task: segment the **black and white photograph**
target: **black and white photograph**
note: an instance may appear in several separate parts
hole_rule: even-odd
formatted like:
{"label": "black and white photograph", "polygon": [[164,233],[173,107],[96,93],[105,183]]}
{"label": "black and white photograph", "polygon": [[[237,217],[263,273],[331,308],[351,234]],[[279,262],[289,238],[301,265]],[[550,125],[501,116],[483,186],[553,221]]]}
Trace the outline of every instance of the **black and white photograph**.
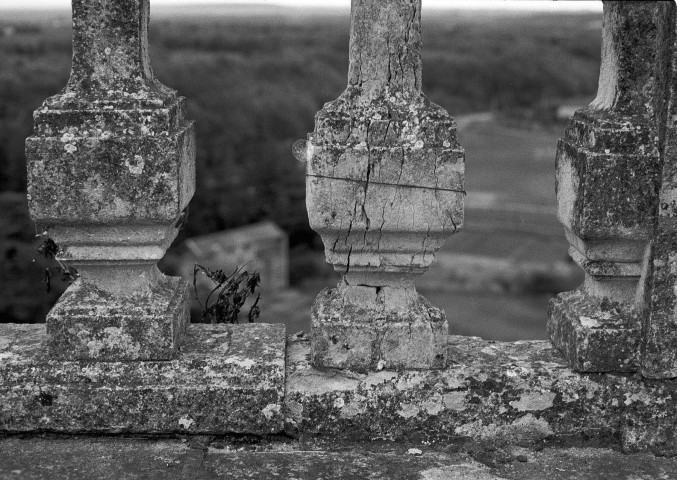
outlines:
{"label": "black and white photograph", "polygon": [[327,480],[620,480],[677,479],[677,6],[675,1],[561,0],[0,0],[0,480],[236,479]]}

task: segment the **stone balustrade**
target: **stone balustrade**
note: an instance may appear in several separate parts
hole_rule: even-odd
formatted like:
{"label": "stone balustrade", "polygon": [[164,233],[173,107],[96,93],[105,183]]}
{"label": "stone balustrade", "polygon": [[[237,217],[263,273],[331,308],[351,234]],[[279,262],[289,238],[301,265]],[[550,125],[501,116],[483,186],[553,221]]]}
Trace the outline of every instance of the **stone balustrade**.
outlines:
{"label": "stone balustrade", "polygon": [[300,156],[307,161],[307,204],[311,227],[322,236],[327,260],[343,276],[337,288],[321,291],[313,307],[311,337],[287,339],[283,325],[189,325],[187,282],[162,275],[155,265],[176,235],[176,221],[194,194],[194,126],[184,118],[184,99],[152,77],[148,53],[149,0],[73,0],[73,69],[67,86],[35,111],[35,133],[27,142],[30,215],[62,247],[58,258],[77,268],[80,276],[48,315],[46,330],[40,325],[0,325],[0,432],[256,434],[341,434],[394,439],[412,432],[443,443],[451,435],[518,443],[566,438],[676,455],[677,390],[676,265],[677,61],[675,2],[605,2],[600,88],[594,103],[574,115],[557,152],[557,199],[572,257],[586,273],[582,288],[560,295],[551,302],[548,325],[554,349],[545,342],[491,343],[474,338],[448,337],[446,316],[417,293],[413,281],[429,267],[444,240],[463,226],[464,158],[453,118],[421,93],[421,0],[353,0],[348,85],[338,99],[323,106]]}

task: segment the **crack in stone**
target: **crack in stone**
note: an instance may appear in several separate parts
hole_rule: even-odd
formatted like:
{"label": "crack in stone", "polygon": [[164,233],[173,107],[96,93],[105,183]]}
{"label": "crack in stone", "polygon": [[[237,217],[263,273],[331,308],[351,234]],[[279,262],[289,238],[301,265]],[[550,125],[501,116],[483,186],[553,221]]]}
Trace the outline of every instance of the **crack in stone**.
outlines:
{"label": "crack in stone", "polygon": [[[384,182],[368,181],[373,185],[379,185],[399,187],[405,188],[427,190],[445,192],[461,193],[465,195],[468,193],[465,190],[461,190],[438,187],[431,187],[415,185],[403,184],[388,182]],[[307,174],[306,177],[310,177],[334,180],[340,180],[348,182],[363,183],[367,183],[366,180],[355,179],[327,176],[319,174]]]}
{"label": "crack in stone", "polygon": [[370,220],[368,216],[365,207],[366,202],[367,204],[367,196],[368,190],[372,167],[371,162],[371,152],[368,148],[368,156],[367,173],[366,180],[364,183],[363,199],[361,207],[361,212],[365,220],[365,229],[363,239],[365,249],[366,247],[366,240],[370,227]]}

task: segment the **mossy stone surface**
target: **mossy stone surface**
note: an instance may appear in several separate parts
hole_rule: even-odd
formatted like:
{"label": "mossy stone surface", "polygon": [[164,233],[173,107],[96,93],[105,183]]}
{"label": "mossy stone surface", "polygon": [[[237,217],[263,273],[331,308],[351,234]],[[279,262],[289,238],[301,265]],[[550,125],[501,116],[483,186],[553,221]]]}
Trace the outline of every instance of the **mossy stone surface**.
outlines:
{"label": "mossy stone surface", "polygon": [[122,299],[107,293],[79,279],[66,291],[47,317],[46,323],[50,356],[54,359],[67,360],[128,361],[137,360],[165,360],[175,357],[184,338],[186,329],[190,321],[190,287],[182,278],[164,277],[147,292],[136,293]]}
{"label": "mossy stone surface", "polygon": [[175,359],[166,361],[60,361],[49,358],[44,325],[28,325],[0,324],[0,432],[25,432],[174,434],[189,433],[199,434],[232,433],[271,434],[283,430],[283,418],[285,329],[283,325],[254,324],[240,325],[193,325],[188,328],[186,340]]}
{"label": "mossy stone surface", "polygon": [[550,300],[549,306],[548,333],[552,342],[562,353],[574,370],[582,372],[635,372],[639,367],[642,316],[639,312],[615,306],[598,298],[591,296],[580,290],[560,293],[556,298]]}
{"label": "mossy stone surface", "polygon": [[312,364],[320,366],[363,372],[383,370],[444,368],[446,364],[448,323],[443,311],[433,306],[420,294],[413,304],[402,310],[388,309],[388,305],[372,303],[357,305],[345,301],[340,289],[325,289],[318,296],[313,306],[311,318],[312,326]]}
{"label": "mossy stone surface", "polygon": [[291,337],[287,350],[286,429],[291,434],[370,440],[383,439],[402,441],[417,439],[434,444],[463,440],[492,442],[496,444],[534,446],[544,441],[593,442],[599,445],[613,445],[627,452],[651,451],[667,455],[677,455],[677,442],[673,433],[677,425],[677,381],[652,381],[635,374],[609,373],[576,373],[558,351],[546,341],[492,342],[473,337],[450,336],[448,351],[449,366],[441,370],[380,371],[367,373],[312,368],[310,343],[304,338]]}

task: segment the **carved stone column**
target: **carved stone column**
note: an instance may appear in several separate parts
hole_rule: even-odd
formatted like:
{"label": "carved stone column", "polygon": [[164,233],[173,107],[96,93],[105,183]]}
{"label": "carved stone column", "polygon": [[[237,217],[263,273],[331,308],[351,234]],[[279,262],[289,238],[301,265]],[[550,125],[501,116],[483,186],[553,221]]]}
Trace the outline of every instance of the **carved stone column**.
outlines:
{"label": "carved stone column", "polygon": [[348,88],[338,99],[325,105],[316,116],[315,130],[307,142],[307,206],[311,227],[320,234],[325,246],[326,259],[343,275],[338,287],[321,292],[314,305],[312,315],[312,361],[315,366],[344,368],[359,371],[384,368],[442,368],[446,362],[447,322],[443,311],[431,305],[415,291],[414,280],[428,269],[445,238],[460,229],[463,221],[464,171],[464,152],[458,143],[455,123],[445,110],[429,101],[421,92],[421,0],[353,0],[352,7]]}
{"label": "carved stone column", "polygon": [[654,227],[660,172],[658,133],[656,122],[656,91],[660,89],[661,65],[657,57],[658,27],[661,17],[657,2],[604,2],[601,72],[597,97],[588,108],[576,112],[557,151],[557,183],[558,215],[571,246],[569,253],[585,272],[585,282],[577,291],[562,293],[550,303],[548,328],[553,344],[561,350],[575,370],[595,372],[637,370],[647,264]]}
{"label": "carved stone column", "polygon": [[646,296],[647,313],[644,317],[642,348],[641,372],[645,377],[656,378],[668,378],[677,377],[677,198],[677,46],[674,2],[660,2],[658,30],[661,38],[657,51],[659,61],[666,69],[665,73],[659,72],[658,81],[666,87],[657,93],[656,111],[659,116],[659,137],[661,148],[661,161],[662,167],[660,192],[651,258],[649,264],[649,283]]}
{"label": "carved stone column", "polygon": [[31,217],[61,246],[60,259],[77,269],[81,276],[64,294],[47,318],[50,352],[53,358],[106,360],[166,359],[172,357],[181,341],[188,321],[188,285],[179,279],[166,277],[157,270],[156,264],[177,234],[175,224],[194,193],[194,132],[192,123],[184,120],[184,99],[155,79],[149,63],[147,35],[149,0],[73,0],[73,63],[69,82],[62,92],[46,100],[35,113],[35,134],[25,142],[28,165],[28,192]]}

